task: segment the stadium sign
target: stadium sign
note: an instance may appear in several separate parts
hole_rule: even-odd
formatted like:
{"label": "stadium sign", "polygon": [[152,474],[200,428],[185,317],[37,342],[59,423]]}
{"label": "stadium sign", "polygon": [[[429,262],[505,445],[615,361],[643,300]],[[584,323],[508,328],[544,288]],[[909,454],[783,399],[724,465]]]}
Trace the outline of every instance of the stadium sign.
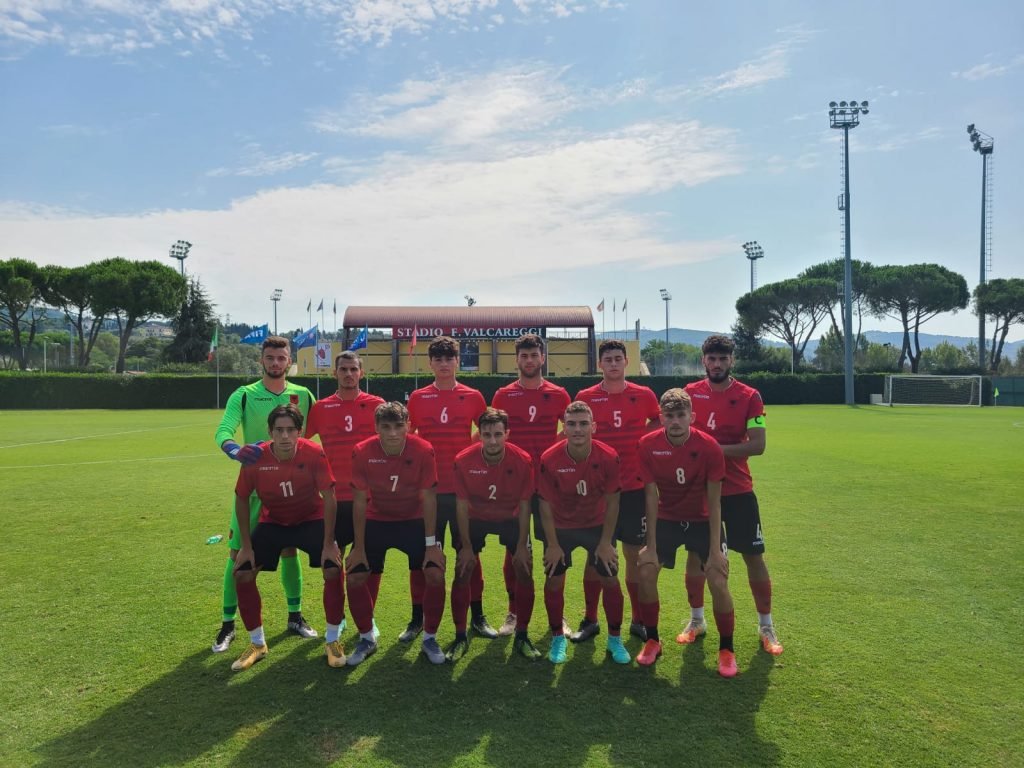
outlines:
{"label": "stadium sign", "polygon": [[416,326],[410,327],[392,327],[393,338],[399,340],[411,340],[415,334],[417,340],[430,340],[437,336],[447,335],[455,339],[505,339],[514,340],[525,334],[535,334],[543,336],[546,329],[539,327],[476,327],[464,326],[456,327],[450,326],[429,328]]}

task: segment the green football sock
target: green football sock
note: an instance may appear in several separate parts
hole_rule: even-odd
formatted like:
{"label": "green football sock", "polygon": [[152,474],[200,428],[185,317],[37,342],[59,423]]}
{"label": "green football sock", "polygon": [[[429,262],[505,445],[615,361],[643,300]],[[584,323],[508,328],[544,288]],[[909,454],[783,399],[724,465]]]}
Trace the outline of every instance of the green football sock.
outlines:
{"label": "green football sock", "polygon": [[237,596],[234,577],[234,561],[228,556],[224,572],[223,581],[223,615],[222,620],[226,622],[234,621],[237,610]]}
{"label": "green football sock", "polygon": [[298,556],[280,557],[280,578],[287,599],[288,613],[301,613],[301,608],[303,585],[303,577]]}

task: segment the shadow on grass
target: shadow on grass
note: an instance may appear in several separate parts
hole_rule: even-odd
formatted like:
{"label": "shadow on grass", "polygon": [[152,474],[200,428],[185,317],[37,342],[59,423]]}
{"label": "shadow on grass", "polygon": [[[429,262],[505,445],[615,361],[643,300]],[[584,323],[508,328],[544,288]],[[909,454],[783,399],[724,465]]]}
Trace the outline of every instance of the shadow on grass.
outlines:
{"label": "shadow on grass", "polygon": [[567,768],[598,762],[624,766],[678,766],[692,757],[707,765],[776,765],[778,747],[758,737],[754,719],[767,691],[772,659],[758,651],[731,682],[720,678],[709,666],[715,656],[712,643],[682,649],[670,640],[658,670],[616,666],[603,653],[603,642],[572,647],[569,662],[557,668],[543,659],[534,663],[512,654],[511,641],[474,639],[470,656],[455,665],[433,666],[420,654],[418,641],[410,646],[394,642],[356,669],[329,669],[324,662],[321,643],[275,637],[267,660],[243,674],[229,671],[233,653],[214,657],[206,650],[184,659],[176,668],[82,726],[37,748],[43,766],[161,766],[196,762],[219,765],[352,765],[447,766],[458,761],[509,768],[556,765]]}

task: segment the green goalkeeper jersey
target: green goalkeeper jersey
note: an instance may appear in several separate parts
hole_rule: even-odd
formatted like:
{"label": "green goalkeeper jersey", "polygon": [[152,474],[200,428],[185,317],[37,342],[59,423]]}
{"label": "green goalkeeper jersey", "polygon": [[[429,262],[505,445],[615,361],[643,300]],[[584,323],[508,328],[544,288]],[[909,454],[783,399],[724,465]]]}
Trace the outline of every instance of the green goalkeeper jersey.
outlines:
{"label": "green goalkeeper jersey", "polygon": [[267,422],[270,412],[278,405],[295,404],[306,419],[315,398],[311,391],[305,387],[288,382],[282,394],[275,394],[266,389],[262,380],[237,388],[228,399],[222,419],[215,434],[215,438],[218,448],[226,441],[234,439],[237,429],[241,426],[244,443],[262,442],[270,438]]}

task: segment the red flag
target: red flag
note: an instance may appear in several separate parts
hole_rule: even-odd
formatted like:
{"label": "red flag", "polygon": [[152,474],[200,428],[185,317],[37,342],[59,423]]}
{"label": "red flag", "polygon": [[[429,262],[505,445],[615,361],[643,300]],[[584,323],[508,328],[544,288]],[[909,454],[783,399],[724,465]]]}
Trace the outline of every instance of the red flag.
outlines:
{"label": "red flag", "polygon": [[409,346],[408,355],[412,356],[417,343],[418,333],[418,325],[414,326],[412,338]]}

